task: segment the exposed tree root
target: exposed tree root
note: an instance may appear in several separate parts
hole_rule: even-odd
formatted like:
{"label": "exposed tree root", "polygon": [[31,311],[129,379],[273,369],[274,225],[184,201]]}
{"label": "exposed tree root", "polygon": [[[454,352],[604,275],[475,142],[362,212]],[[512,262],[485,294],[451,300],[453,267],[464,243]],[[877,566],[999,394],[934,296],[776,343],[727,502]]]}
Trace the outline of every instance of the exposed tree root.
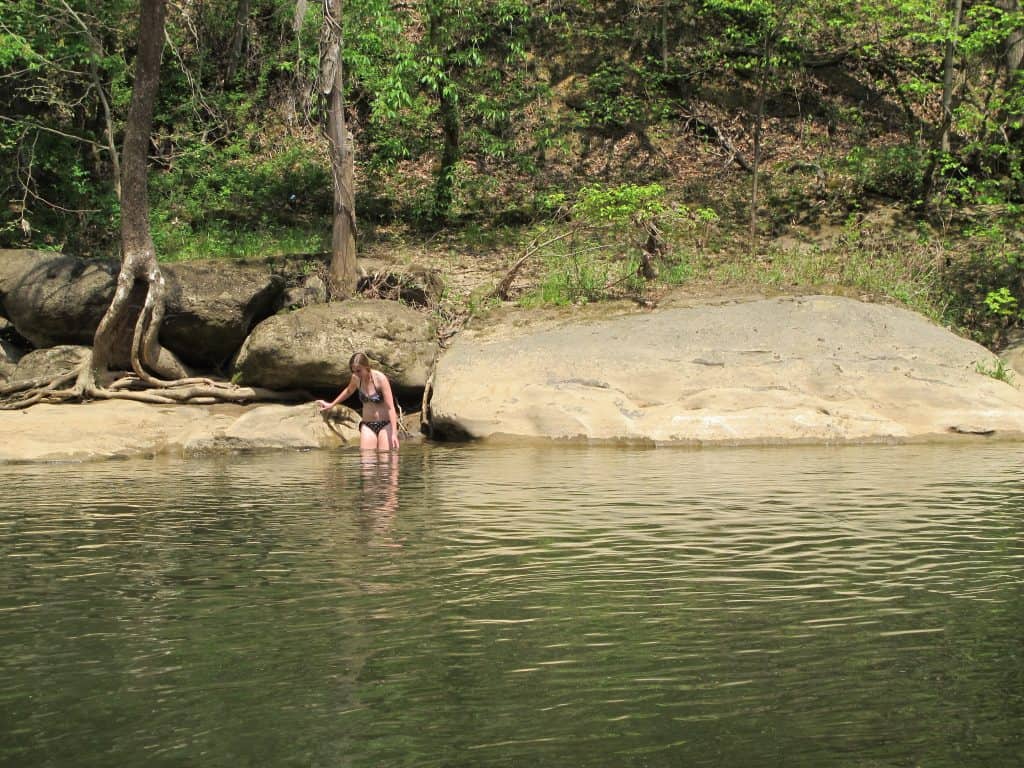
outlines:
{"label": "exposed tree root", "polygon": [[[37,403],[56,403],[106,399],[120,399],[159,404],[199,403],[204,404],[312,400],[308,392],[280,392],[236,385],[195,376],[171,352],[160,345],[158,337],[165,310],[165,281],[157,261],[148,220],[147,164],[153,111],[158,87],[167,0],[142,0],[135,75],[122,155],[121,235],[122,261],[113,298],[97,328],[91,352],[77,369],[48,378],[16,383],[0,388],[0,410],[24,409]],[[135,321],[129,342],[130,299],[143,282],[146,288],[144,304]],[[133,374],[112,376],[111,368],[124,368],[128,360]]]}
{"label": "exposed tree root", "polygon": [[188,375],[175,378],[164,378],[149,371],[150,365],[162,372],[187,372],[187,368],[171,353],[160,345],[157,339],[164,306],[163,279],[158,270],[150,270],[144,278],[148,285],[145,304],[135,323],[131,343],[130,360],[132,372],[121,372],[113,377],[106,362],[111,358],[118,327],[127,312],[128,299],[135,282],[122,266],[115,295],[97,330],[93,349],[79,368],[63,372],[51,378],[44,377],[0,387],[0,410],[19,410],[40,403],[57,403],[120,399],[153,404],[198,404],[308,401],[314,399],[307,391],[281,391],[236,385],[230,382]]}
{"label": "exposed tree root", "polygon": [[[84,370],[90,367],[87,360],[80,368],[65,372],[51,379],[41,378],[19,382],[0,388],[0,410],[22,410],[38,403],[56,404],[100,400],[126,400],[154,404],[208,404],[227,403],[244,404],[262,402],[300,402],[313,400],[311,393],[300,390],[279,391],[262,388],[240,386],[227,382],[198,378],[153,384],[134,375],[126,375],[106,386],[99,386],[93,383],[81,389],[78,384],[91,378]],[[73,382],[77,382],[76,386],[66,387]]]}

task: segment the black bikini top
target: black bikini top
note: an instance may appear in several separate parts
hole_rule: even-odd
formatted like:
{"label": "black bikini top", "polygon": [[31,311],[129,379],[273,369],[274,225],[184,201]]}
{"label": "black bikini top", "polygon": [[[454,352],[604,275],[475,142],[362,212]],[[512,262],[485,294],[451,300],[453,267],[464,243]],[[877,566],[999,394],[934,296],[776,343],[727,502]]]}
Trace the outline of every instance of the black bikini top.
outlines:
{"label": "black bikini top", "polygon": [[[359,398],[362,403],[370,402],[373,403],[381,403],[383,400],[383,396],[379,389],[375,392],[371,394],[364,393],[361,385],[358,389]],[[376,388],[375,381],[373,383]]]}

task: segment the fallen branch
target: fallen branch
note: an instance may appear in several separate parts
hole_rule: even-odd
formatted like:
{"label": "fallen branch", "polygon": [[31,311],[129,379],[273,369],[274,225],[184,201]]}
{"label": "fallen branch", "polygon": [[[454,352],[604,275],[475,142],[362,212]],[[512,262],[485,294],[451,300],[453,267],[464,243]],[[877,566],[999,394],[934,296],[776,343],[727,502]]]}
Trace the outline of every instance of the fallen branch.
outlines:
{"label": "fallen branch", "polygon": [[[485,298],[490,299],[497,298],[501,300],[508,300],[511,285],[521,268],[529,259],[548,246],[567,237],[575,236],[580,233],[580,229],[572,229],[542,242],[535,238],[527,248],[526,252],[515,262],[509,271]],[[608,249],[609,245],[599,245],[582,249],[575,249],[572,255],[577,256],[590,251]],[[606,226],[586,227],[587,231],[593,231],[607,228]]]}
{"label": "fallen branch", "polygon": [[570,230],[547,240],[543,242],[538,242],[539,238],[535,238],[528,246],[523,255],[515,262],[511,268],[488,295],[487,298],[497,298],[504,301],[508,299],[511,286],[522,266],[540,250],[558,241],[575,234],[575,230]]}

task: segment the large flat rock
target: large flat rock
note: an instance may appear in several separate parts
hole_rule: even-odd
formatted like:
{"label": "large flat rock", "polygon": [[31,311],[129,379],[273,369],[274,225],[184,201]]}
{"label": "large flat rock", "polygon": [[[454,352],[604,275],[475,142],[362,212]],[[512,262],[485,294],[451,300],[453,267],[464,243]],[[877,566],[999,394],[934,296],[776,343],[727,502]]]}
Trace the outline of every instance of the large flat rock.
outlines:
{"label": "large flat rock", "polygon": [[152,405],[130,401],[112,400],[73,405],[37,405],[25,410],[0,412],[0,463],[39,461],[82,461],[135,456],[188,455],[236,451],[322,448],[348,444],[358,445],[357,415],[351,414],[348,421],[327,422],[319,414],[314,404],[245,406],[237,405],[204,406]]}
{"label": "large flat rock", "polygon": [[437,363],[429,418],[435,433],[484,438],[543,438],[695,444],[921,441],[972,434],[1024,437],[1024,392],[976,371],[979,362],[992,367],[993,353],[903,308],[829,296],[763,299],[675,308],[536,329],[524,328],[459,336]]}

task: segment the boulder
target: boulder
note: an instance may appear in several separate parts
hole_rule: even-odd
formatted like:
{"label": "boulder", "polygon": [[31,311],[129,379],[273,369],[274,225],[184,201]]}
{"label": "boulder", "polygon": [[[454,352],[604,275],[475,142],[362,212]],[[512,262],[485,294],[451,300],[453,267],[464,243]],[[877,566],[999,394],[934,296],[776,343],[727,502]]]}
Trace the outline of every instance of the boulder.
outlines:
{"label": "boulder", "polygon": [[28,381],[37,378],[52,378],[76,369],[84,362],[90,352],[90,347],[75,345],[58,345],[58,346],[35,350],[27,353],[21,357],[10,378],[13,382],[22,381]]}
{"label": "boulder", "polygon": [[345,385],[350,377],[348,362],[353,352],[364,351],[377,367],[388,375],[399,395],[410,396],[425,386],[436,349],[436,331],[429,317],[397,302],[355,299],[347,301],[311,306],[273,316],[259,324],[244,343],[235,362],[234,370],[244,384],[275,389],[296,388],[325,391],[336,391]]}
{"label": "boulder", "polygon": [[0,317],[0,340],[5,341],[11,344],[15,347],[22,348],[27,348],[31,346],[29,342],[19,335],[14,325],[9,320],[4,317]]}
{"label": "boulder", "polygon": [[44,268],[47,263],[62,257],[61,253],[29,249],[0,249],[0,317],[8,318],[9,316],[4,305],[6,294],[17,287],[26,282],[30,282],[39,274],[33,275],[32,273]]}
{"label": "boulder", "polygon": [[999,353],[999,357],[1007,368],[1018,378],[1024,378],[1024,339],[1019,332],[1012,335],[1008,343]]}
{"label": "boulder", "polygon": [[22,351],[15,347],[10,343],[0,339],[0,382],[10,380],[16,368],[18,362],[23,355]]}
{"label": "boulder", "polygon": [[[161,265],[166,282],[166,308],[160,336],[161,343],[190,365],[203,369],[223,366],[235,354],[252,327],[274,311],[284,287],[284,279],[263,266],[220,260]],[[111,261],[88,261],[45,251],[0,250],[0,310],[13,322],[18,332],[37,348],[66,344],[91,344],[96,330],[113,297],[119,264]]]}
{"label": "boulder", "polygon": [[14,329],[6,319],[0,318],[0,384],[10,379],[15,369],[18,362],[25,353],[23,349],[7,340],[8,332]]}
{"label": "boulder", "polygon": [[273,313],[285,285],[284,278],[273,274],[265,267],[222,260],[210,260],[161,265],[167,284],[167,307],[160,333],[161,343],[174,352],[186,363],[201,368],[218,368],[226,364],[239,349],[253,326]]}
{"label": "boulder", "polygon": [[285,289],[280,302],[280,309],[292,310],[311,305],[325,303],[328,299],[327,287],[322,278],[317,275],[309,275],[301,280],[298,285]]}
{"label": "boulder", "polygon": [[552,438],[687,444],[815,442],[819,443],[930,440],[968,434],[1024,436],[1024,393],[1009,384],[978,372],[996,361],[991,352],[901,307],[865,303],[840,297],[815,295],[674,308],[540,329],[507,327],[460,335],[437,362],[428,417],[434,436],[482,438]]}
{"label": "boulder", "polygon": [[323,416],[313,402],[298,406],[275,404],[250,407],[224,429],[212,434],[191,437],[183,447],[188,453],[209,452],[295,449],[304,450],[359,443],[358,415],[346,408],[344,417],[340,418],[335,413],[330,417]]}
{"label": "boulder", "polygon": [[0,300],[5,316],[12,321],[19,334],[38,348],[67,344],[91,344],[96,329],[113,296],[118,268],[117,263],[102,261],[87,261],[53,252],[20,250],[16,251],[0,251]]}

